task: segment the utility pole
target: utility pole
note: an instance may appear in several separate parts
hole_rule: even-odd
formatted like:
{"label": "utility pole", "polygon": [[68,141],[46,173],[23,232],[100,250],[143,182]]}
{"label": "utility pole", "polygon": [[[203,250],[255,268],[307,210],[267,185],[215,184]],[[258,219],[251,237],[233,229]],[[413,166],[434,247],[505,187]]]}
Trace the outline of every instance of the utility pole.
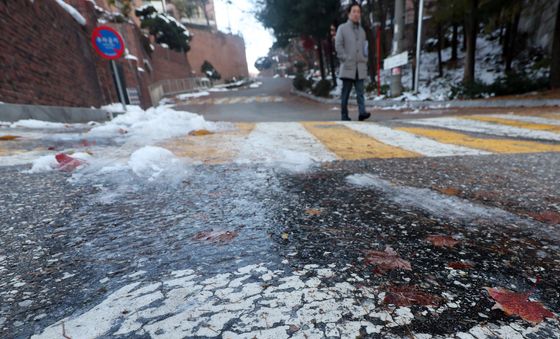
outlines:
{"label": "utility pole", "polygon": [[[396,0],[395,3],[394,29],[394,33],[392,49],[392,57],[402,52],[404,32],[404,14],[405,0]],[[402,85],[401,79],[402,75],[401,67],[397,67],[392,69],[391,89],[391,94],[393,97],[400,96],[403,90]]]}
{"label": "utility pole", "polygon": [[423,18],[424,0],[420,0],[419,6],[418,31],[417,41],[416,58],[415,76],[414,93],[418,93],[419,88],[419,84],[420,78],[419,80],[420,70],[420,62],[421,48],[422,36]]}

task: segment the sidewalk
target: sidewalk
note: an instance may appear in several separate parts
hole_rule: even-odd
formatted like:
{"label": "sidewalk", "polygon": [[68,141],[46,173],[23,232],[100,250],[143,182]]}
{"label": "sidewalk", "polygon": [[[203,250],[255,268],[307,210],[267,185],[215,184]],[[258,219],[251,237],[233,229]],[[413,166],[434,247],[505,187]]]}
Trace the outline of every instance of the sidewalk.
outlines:
{"label": "sidewalk", "polygon": [[[457,108],[493,108],[500,107],[504,108],[523,107],[553,107],[560,106],[560,99],[550,98],[541,98],[515,99],[511,96],[504,99],[496,98],[472,100],[458,100],[436,101],[407,101],[385,100],[366,100],[366,107],[373,107],[395,109],[417,109],[421,108],[426,109]],[[340,104],[340,98],[321,98],[308,93],[292,89],[291,93],[298,96],[302,97],[324,104]],[[354,104],[351,100],[349,104]]]}

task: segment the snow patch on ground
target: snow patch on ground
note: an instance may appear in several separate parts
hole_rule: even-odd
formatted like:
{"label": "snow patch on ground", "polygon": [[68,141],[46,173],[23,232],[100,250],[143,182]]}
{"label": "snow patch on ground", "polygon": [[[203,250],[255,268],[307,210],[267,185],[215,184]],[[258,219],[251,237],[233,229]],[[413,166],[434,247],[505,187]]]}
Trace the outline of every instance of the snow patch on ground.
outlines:
{"label": "snow patch on ground", "polygon": [[270,165],[277,165],[282,168],[295,172],[305,171],[315,164],[323,162],[336,160],[336,156],[329,151],[314,137],[309,133],[298,123],[258,123],[242,146],[239,156],[236,161],[238,163],[262,163]]}
{"label": "snow patch on ground", "polygon": [[18,128],[39,129],[62,129],[69,125],[62,123],[60,123],[43,121],[31,119],[26,119],[24,120],[20,120],[16,122],[10,124],[11,129],[12,128]]}
{"label": "snow patch on ground", "polygon": [[186,176],[186,165],[170,151],[161,147],[147,146],[134,152],[130,157],[128,164],[133,173],[140,177],[145,178],[149,181],[153,181],[164,176],[170,176],[177,177],[177,175],[182,176]]}
{"label": "snow patch on ground", "polygon": [[520,224],[529,225],[529,221],[520,218],[506,211],[500,209],[477,204],[458,197],[445,195],[429,189],[396,185],[373,174],[357,174],[346,177],[347,182],[355,186],[371,188],[380,191],[389,199],[401,205],[421,209],[437,217],[472,223],[483,221],[494,223],[496,220],[516,222]]}
{"label": "snow patch on ground", "polygon": [[254,82],[256,83],[252,83],[249,87],[253,89],[259,88],[264,84],[261,82]]}
{"label": "snow patch on ground", "polygon": [[203,91],[199,92],[189,93],[177,95],[176,98],[179,100],[187,100],[192,98],[196,98],[201,97],[208,96],[211,94],[207,91]]}

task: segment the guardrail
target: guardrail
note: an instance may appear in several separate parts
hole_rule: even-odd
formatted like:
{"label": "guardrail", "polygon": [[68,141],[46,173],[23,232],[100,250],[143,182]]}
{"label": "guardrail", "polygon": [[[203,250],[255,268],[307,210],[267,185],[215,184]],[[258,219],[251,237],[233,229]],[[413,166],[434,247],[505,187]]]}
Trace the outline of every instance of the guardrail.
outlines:
{"label": "guardrail", "polygon": [[160,101],[164,97],[183,93],[196,90],[202,89],[206,89],[212,87],[212,84],[208,78],[194,78],[175,79],[163,80],[155,83],[149,86],[150,95],[153,105],[157,105]]}

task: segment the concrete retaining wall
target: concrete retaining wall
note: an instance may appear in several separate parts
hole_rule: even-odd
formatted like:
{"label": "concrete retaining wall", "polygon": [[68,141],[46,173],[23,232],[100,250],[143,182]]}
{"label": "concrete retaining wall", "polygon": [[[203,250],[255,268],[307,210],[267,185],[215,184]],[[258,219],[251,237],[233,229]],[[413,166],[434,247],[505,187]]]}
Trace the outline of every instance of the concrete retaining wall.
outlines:
{"label": "concrete retaining wall", "polygon": [[101,122],[110,120],[111,115],[107,112],[103,110],[86,108],[66,107],[45,106],[31,105],[5,104],[0,104],[0,121],[12,122],[24,119],[32,119],[52,122],[71,123],[86,123],[92,121]]}

